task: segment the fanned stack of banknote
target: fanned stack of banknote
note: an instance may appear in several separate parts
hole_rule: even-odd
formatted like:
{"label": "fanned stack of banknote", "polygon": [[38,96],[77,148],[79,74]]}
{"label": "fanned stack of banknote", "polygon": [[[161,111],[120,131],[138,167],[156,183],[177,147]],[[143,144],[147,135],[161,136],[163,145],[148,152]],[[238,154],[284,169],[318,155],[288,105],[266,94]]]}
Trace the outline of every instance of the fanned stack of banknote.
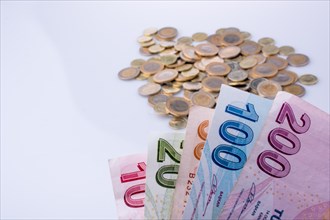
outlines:
{"label": "fanned stack of banknote", "polygon": [[328,114],[297,97],[285,92],[279,92],[273,101],[227,86],[223,84],[215,110],[197,106],[191,107],[186,133],[164,133],[151,135],[147,154],[129,156],[109,160],[110,170],[117,207],[118,219],[254,219],[263,220],[312,219],[330,219],[330,138],[329,134],[330,118]]}

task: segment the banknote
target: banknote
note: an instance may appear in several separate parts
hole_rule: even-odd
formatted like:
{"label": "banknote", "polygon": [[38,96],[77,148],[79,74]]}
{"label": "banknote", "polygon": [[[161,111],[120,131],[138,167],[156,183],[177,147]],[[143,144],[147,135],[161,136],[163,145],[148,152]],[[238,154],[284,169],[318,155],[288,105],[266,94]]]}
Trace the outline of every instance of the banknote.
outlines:
{"label": "banknote", "polygon": [[173,195],[176,183],[183,146],[184,133],[171,132],[173,133],[168,133],[154,134],[151,136],[148,148],[148,157],[147,161],[148,165],[146,181],[146,194],[144,215],[145,219],[169,219],[171,214],[173,199]]}
{"label": "banknote", "polygon": [[147,154],[136,154],[109,160],[109,164],[114,194],[116,202],[117,212],[119,219],[144,219],[144,205],[145,193],[146,171],[146,166]]}
{"label": "banknote", "polygon": [[186,205],[194,178],[197,170],[202,152],[207,136],[208,129],[211,122],[212,116],[213,118],[214,109],[207,108],[198,106],[194,106],[190,108],[185,137],[183,152],[180,165],[174,194],[174,198],[173,207],[171,215],[171,219],[181,219],[183,214],[184,209]]}
{"label": "banknote", "polygon": [[271,107],[272,101],[260,97],[225,85],[222,85],[220,93],[215,111],[209,131],[195,179],[190,194],[189,199],[183,214],[183,219],[218,219],[222,208],[238,178],[240,174],[260,132]]}
{"label": "banknote", "polygon": [[284,92],[279,92],[275,99],[268,118],[248,161],[243,169],[241,175],[227,201],[221,214],[221,219],[260,219],[271,220],[288,219],[292,220],[313,219],[330,219],[330,191],[329,187],[330,173],[330,149],[329,132],[330,119],[329,114],[323,112],[310,104],[295,96]]}

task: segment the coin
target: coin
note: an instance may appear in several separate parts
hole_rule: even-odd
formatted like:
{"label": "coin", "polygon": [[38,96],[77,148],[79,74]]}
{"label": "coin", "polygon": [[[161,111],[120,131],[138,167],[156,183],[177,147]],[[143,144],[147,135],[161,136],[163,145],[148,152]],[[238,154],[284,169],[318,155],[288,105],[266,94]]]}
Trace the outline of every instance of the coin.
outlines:
{"label": "coin", "polygon": [[252,68],[251,73],[257,77],[254,78],[263,77],[272,77],[276,75],[278,71],[277,67],[274,64],[270,63],[262,63],[264,64],[259,64]]}
{"label": "coin", "polygon": [[143,34],[146,36],[151,36],[157,33],[158,29],[154,27],[151,27],[146,29],[143,31]]}
{"label": "coin", "polygon": [[193,41],[194,40],[190,37],[181,37],[177,40],[178,44],[188,45],[191,45]]}
{"label": "coin", "polygon": [[144,85],[139,88],[138,91],[141,96],[146,96],[153,95],[157,93],[161,90],[161,86],[159,84],[153,83],[148,83]]}
{"label": "coin", "polygon": [[118,77],[122,80],[130,80],[135,78],[140,74],[140,70],[137,68],[133,67],[123,68],[118,74]]}
{"label": "coin", "polygon": [[266,61],[266,57],[264,55],[260,54],[254,54],[256,55],[251,55],[248,57],[253,57],[257,59],[259,65],[260,64],[261,64],[265,62]]}
{"label": "coin", "polygon": [[166,108],[170,114],[175,115],[173,116],[179,117],[188,115],[189,111],[189,109],[190,105],[188,101],[183,98],[179,97],[172,97],[174,96],[170,97],[169,98],[166,103]]}
{"label": "coin", "polygon": [[273,99],[274,99],[277,93],[282,90],[282,88],[279,84],[275,82],[270,80],[266,80],[259,83],[257,89],[259,95],[266,98]]}
{"label": "coin", "polygon": [[202,84],[199,82],[187,82],[183,83],[183,88],[186,90],[192,91],[196,90],[200,90],[202,88]]}
{"label": "coin", "polygon": [[160,44],[156,44],[151,46],[148,48],[148,49],[150,53],[155,54],[153,53],[158,53],[164,50],[165,48],[159,45]]}
{"label": "coin", "polygon": [[214,35],[209,35],[207,39],[207,41],[217,46],[221,46],[222,44],[222,36],[217,34],[212,34]]}
{"label": "coin", "polygon": [[199,72],[197,76],[190,81],[193,82],[200,82],[206,77],[206,73],[202,72]]}
{"label": "coin", "polygon": [[314,75],[310,74],[303,74],[305,75],[301,75],[299,78],[299,82],[304,85],[313,85],[317,83],[318,82],[318,78]]}
{"label": "coin", "polygon": [[222,35],[221,36],[221,45],[230,46],[236,46],[242,43],[243,42],[243,38],[241,34],[238,32],[227,32]]}
{"label": "coin", "polygon": [[149,104],[153,106],[157,104],[158,103],[162,103],[160,102],[166,103],[166,102],[169,97],[169,96],[166,95],[161,93],[157,93],[159,94],[152,95],[148,97],[148,100]]}
{"label": "coin", "polygon": [[202,32],[198,32],[192,35],[192,39],[197,42],[205,41],[207,38],[209,36],[205,33]]}
{"label": "coin", "polygon": [[203,43],[205,44],[200,44],[195,47],[195,51],[198,55],[203,56],[212,56],[216,55],[219,51],[218,47],[215,46],[215,45],[208,43]]}
{"label": "coin", "polygon": [[165,48],[169,48],[174,47],[174,45],[177,43],[174,41],[159,41],[159,45]]}
{"label": "coin", "polygon": [[248,32],[245,31],[241,32],[241,34],[244,40],[247,40],[251,38],[251,34]]}
{"label": "coin", "polygon": [[195,52],[195,48],[193,47],[187,47],[182,50],[182,54],[189,59],[196,60],[200,60],[200,58]]}
{"label": "coin", "polygon": [[138,37],[137,41],[140,43],[145,43],[151,41],[153,38],[149,36],[142,36]]}
{"label": "coin", "polygon": [[259,78],[251,80],[250,85],[250,90],[251,88],[252,92],[257,93],[257,88],[259,84],[260,83],[264,81],[268,81],[267,80],[266,78]]}
{"label": "coin", "polygon": [[277,75],[269,79],[278,83],[282,86],[286,86],[291,84],[295,82],[297,77],[295,73],[290,71],[284,70],[283,71],[279,71]]}
{"label": "coin", "polygon": [[151,56],[152,55],[149,51],[148,48],[142,47],[140,47],[139,52],[143,55],[147,56]]}
{"label": "coin", "polygon": [[183,82],[180,82],[176,81],[172,83],[172,87],[177,88],[181,88],[183,84]]}
{"label": "coin", "polygon": [[290,54],[294,53],[295,51],[296,50],[292,47],[290,46],[281,46],[279,49],[279,54],[284,56],[288,56]]}
{"label": "coin", "polygon": [[161,39],[170,40],[174,39],[177,35],[177,33],[178,33],[176,28],[170,27],[165,27],[163,28],[162,28],[158,31],[157,36],[161,38]]}
{"label": "coin", "polygon": [[204,89],[209,92],[219,92],[222,84],[227,84],[225,78],[216,76],[210,76],[208,77],[207,77],[202,80],[202,84]]}
{"label": "coin", "polygon": [[256,64],[257,66],[258,61],[255,57],[249,56],[245,58],[239,63],[239,66],[243,69],[248,69],[254,67]]}
{"label": "coin", "polygon": [[140,43],[140,46],[143,47],[147,47],[147,48],[155,44],[156,42],[153,40],[150,41],[142,43]]}
{"label": "coin", "polygon": [[178,57],[175,55],[164,55],[166,56],[162,56],[161,55],[160,60],[164,65],[169,65],[175,63]]}
{"label": "coin", "polygon": [[164,93],[171,95],[171,94],[175,94],[181,91],[181,87],[175,87],[172,85],[166,85],[162,86],[162,91],[163,89]]}
{"label": "coin", "polygon": [[131,64],[131,67],[139,68],[142,64],[146,62],[144,59],[135,59],[133,60],[132,60],[130,64]]}
{"label": "coin", "polygon": [[161,63],[156,61],[148,61],[144,63],[143,63],[140,68],[141,72],[142,72],[149,75],[153,75],[158,72],[162,70],[164,67],[165,66]]}
{"label": "coin", "polygon": [[206,66],[204,65],[203,64],[201,61],[197,61],[194,63],[194,67],[200,70],[201,71],[205,71]]}
{"label": "coin", "polygon": [[253,41],[247,40],[248,41],[244,41],[244,43],[243,43],[239,46],[241,50],[241,53],[246,56],[250,55],[254,55],[259,53],[261,50],[261,46],[257,43]]}
{"label": "coin", "polygon": [[271,57],[267,57],[267,61],[265,62],[270,63],[271,63],[275,65],[276,67],[277,65],[278,70],[282,70],[285,69],[288,65],[288,61],[280,57],[276,56],[269,56]]}
{"label": "coin", "polygon": [[303,86],[296,84],[291,84],[293,85],[286,86],[282,89],[285,91],[292,94],[297,96],[300,97],[304,96],[305,94],[305,88]]}
{"label": "coin", "polygon": [[173,128],[174,129],[181,129],[186,128],[187,124],[187,119],[184,117],[173,117],[169,122],[169,126]]}
{"label": "coin", "polygon": [[166,106],[166,102],[160,102],[156,103],[154,106],[153,104],[153,108],[156,113],[164,115],[168,114],[167,111]]}
{"label": "coin", "polygon": [[248,77],[248,73],[246,71],[242,70],[235,70],[237,71],[232,71],[228,74],[227,78],[232,81],[235,82],[240,82],[246,80]]}
{"label": "coin", "polygon": [[287,60],[289,64],[290,65],[295,67],[299,67],[307,65],[309,62],[309,60],[308,56],[307,56],[303,54],[298,54],[292,53],[294,54],[289,54],[287,58]]}
{"label": "coin", "polygon": [[191,69],[193,65],[191,64],[185,64],[183,65],[176,68],[176,69],[181,72],[182,71],[187,71]]}
{"label": "coin", "polygon": [[204,66],[206,66],[211,63],[215,62],[224,63],[224,60],[221,58],[217,56],[216,56],[212,58],[202,58],[201,61]]}
{"label": "coin", "polygon": [[162,84],[163,83],[169,82],[174,80],[178,75],[178,71],[173,69],[163,69],[165,70],[161,70],[161,71],[156,73],[153,77],[154,82]]}
{"label": "coin", "polygon": [[260,39],[259,38],[258,42],[261,46],[272,45],[276,44],[275,43],[275,42],[273,38],[265,37]]}
{"label": "coin", "polygon": [[198,75],[199,71],[199,70],[195,68],[191,68],[191,69],[187,71],[183,71],[181,72],[182,76],[187,77],[196,77]]}
{"label": "coin", "polygon": [[263,55],[267,57],[274,55],[275,55],[279,52],[279,48],[274,45],[271,44],[263,46],[262,51]]}
{"label": "coin", "polygon": [[188,90],[184,90],[184,93],[183,94],[185,99],[189,101],[190,99],[191,101],[191,96],[194,92]]}
{"label": "coin", "polygon": [[231,58],[235,57],[239,55],[241,51],[241,48],[237,46],[227,46],[229,47],[225,47],[220,50],[218,54],[221,58]]}
{"label": "coin", "polygon": [[211,108],[215,105],[215,101],[213,95],[210,94],[210,93],[202,91],[200,91],[193,93],[191,96],[191,100],[193,105],[196,105]]}
{"label": "coin", "polygon": [[205,69],[206,72],[211,76],[226,76],[231,70],[230,66],[229,65],[225,63],[214,62],[209,64],[208,64]]}

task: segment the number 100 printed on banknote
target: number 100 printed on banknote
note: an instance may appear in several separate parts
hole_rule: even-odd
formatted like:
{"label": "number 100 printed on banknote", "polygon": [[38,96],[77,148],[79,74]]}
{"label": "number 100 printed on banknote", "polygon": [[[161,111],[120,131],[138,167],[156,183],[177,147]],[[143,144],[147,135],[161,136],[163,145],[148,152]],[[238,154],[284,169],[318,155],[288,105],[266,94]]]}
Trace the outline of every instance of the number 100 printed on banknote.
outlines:
{"label": "number 100 printed on banknote", "polygon": [[197,173],[195,177],[189,199],[183,215],[183,219],[219,219],[221,210],[237,180],[248,157],[255,143],[267,117],[272,103],[271,101],[243,91],[228,86],[222,85],[214,115],[207,139],[205,144]]}

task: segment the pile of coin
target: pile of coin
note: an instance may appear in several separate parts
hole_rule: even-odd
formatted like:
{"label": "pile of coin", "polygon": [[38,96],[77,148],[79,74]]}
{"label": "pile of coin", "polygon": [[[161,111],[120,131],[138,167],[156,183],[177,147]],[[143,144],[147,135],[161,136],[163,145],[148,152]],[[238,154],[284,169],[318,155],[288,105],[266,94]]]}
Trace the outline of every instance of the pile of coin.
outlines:
{"label": "pile of coin", "polygon": [[197,105],[215,109],[217,98],[223,83],[261,96],[266,98],[273,99],[279,91],[283,90],[301,97],[305,94],[305,88],[300,84],[309,85],[316,84],[318,80],[315,75],[309,74],[298,76],[295,72],[285,69],[289,66],[296,67],[306,66],[309,62],[308,56],[300,53],[295,53],[295,49],[290,46],[276,46],[274,39],[267,36],[256,41],[251,40],[251,34],[233,27],[218,29],[215,33],[210,35],[200,32],[194,34],[190,37],[185,36],[178,38],[178,30],[173,27],[165,27],[160,29],[154,28],[149,28],[143,31],[143,35],[137,38],[140,47],[139,51],[142,55],[149,56],[149,59],[136,59],[131,62],[131,66],[123,69],[117,74],[121,80],[144,80],[148,82],[138,89],[139,94],[148,97],[148,101],[157,113],[172,116],[169,124],[172,128],[180,129],[185,127],[190,106]]}

